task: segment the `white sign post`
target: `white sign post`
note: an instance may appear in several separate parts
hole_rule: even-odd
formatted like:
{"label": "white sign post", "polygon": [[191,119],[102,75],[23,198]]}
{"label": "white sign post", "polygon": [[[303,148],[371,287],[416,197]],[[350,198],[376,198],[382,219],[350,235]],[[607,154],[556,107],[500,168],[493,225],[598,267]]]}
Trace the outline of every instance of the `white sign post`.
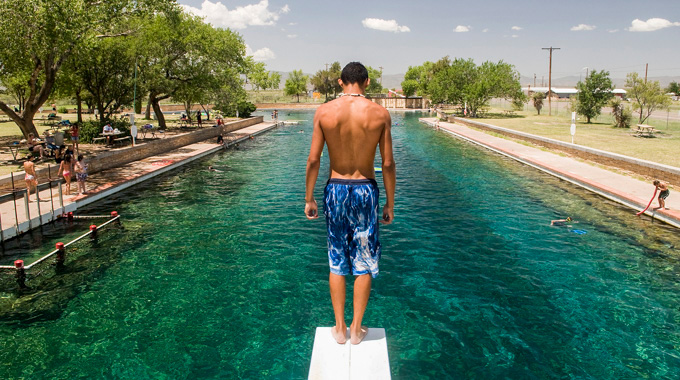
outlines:
{"label": "white sign post", "polygon": [[129,117],[130,119],[131,127],[131,131],[132,145],[135,146],[136,144],[137,126],[136,128],[135,121],[135,117],[134,113],[131,113]]}
{"label": "white sign post", "polygon": [[572,139],[572,144],[574,144],[574,137],[576,130],[576,123],[575,125],[576,117],[576,112],[572,112],[571,125],[570,131]]}

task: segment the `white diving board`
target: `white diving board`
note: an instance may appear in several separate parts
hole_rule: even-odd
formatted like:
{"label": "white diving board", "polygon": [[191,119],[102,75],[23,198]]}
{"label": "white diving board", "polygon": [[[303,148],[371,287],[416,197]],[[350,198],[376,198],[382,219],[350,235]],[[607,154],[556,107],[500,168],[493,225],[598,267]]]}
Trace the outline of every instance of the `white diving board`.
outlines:
{"label": "white diving board", "polygon": [[308,379],[313,380],[347,379],[352,380],[368,379],[373,380],[391,380],[385,330],[382,328],[369,328],[368,333],[361,343],[353,346],[348,339],[344,346],[337,343],[331,333],[331,327],[317,327],[314,342]]}

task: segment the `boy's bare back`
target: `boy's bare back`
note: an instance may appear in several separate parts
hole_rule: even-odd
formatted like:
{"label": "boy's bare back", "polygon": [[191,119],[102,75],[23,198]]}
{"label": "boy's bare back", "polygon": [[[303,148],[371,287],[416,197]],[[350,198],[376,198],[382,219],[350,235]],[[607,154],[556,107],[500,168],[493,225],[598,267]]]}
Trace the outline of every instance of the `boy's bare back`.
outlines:
{"label": "boy's bare back", "polygon": [[385,139],[385,131],[391,127],[391,119],[389,113],[385,108],[362,97],[346,95],[323,105],[316,111],[314,122],[314,129],[320,128],[327,146],[330,160],[331,177],[348,179],[375,178],[374,163],[376,148],[380,143],[381,151],[385,146],[380,142]]}

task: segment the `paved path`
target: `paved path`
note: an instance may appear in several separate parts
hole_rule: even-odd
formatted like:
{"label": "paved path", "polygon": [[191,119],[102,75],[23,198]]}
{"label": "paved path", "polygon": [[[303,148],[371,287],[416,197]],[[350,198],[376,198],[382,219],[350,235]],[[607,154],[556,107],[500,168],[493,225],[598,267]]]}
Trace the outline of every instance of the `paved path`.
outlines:
{"label": "paved path", "polygon": [[[639,180],[585,163],[569,157],[565,157],[511,141],[503,138],[496,137],[463,125],[445,122],[439,122],[440,129],[463,139],[485,147],[583,187],[638,211],[645,209],[655,189],[651,183]],[[680,212],[676,208],[680,205],[677,201],[678,194],[671,194],[666,204],[669,210],[651,210],[658,205],[656,199],[646,214],[680,228]],[[421,122],[434,126],[437,118],[420,118]]]}
{"label": "paved path", "polygon": [[[35,202],[35,194],[31,194],[31,201],[27,208],[23,193],[17,195],[16,206],[16,219],[14,201],[11,197],[0,202],[0,219],[2,231],[2,240],[6,240],[43,224],[48,223],[66,212],[74,211],[78,208],[107,197],[117,192],[212,153],[224,148],[212,142],[202,142],[189,145],[161,155],[154,156],[115,168],[102,171],[89,176],[87,182],[87,194],[77,196],[77,184],[74,179],[71,183],[71,195],[65,195],[65,184],[61,184],[62,196],[59,195],[59,187],[55,182],[50,193],[49,187],[39,192],[41,202]],[[273,122],[264,122],[229,133],[224,136],[225,144],[230,145],[264,132],[275,127]],[[31,221],[27,216],[27,211]]]}

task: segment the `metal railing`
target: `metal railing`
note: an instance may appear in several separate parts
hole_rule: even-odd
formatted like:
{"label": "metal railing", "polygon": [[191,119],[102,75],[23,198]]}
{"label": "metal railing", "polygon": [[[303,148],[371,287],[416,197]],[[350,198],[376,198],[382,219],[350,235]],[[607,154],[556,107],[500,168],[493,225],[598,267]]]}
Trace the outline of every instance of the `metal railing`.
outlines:
{"label": "metal railing", "polygon": [[[56,244],[56,248],[26,266],[21,259],[16,260],[13,265],[0,265],[0,278],[4,288],[11,281],[9,277],[14,275],[19,289],[26,288],[25,282],[27,278],[27,272],[39,265],[44,264],[50,257],[57,256],[55,263],[58,267],[64,265],[66,248],[71,246],[88,237],[96,239],[99,231],[104,228],[112,224],[120,221],[120,217],[115,211],[109,216],[69,216],[69,220],[76,219],[111,218],[99,226],[94,225],[90,226],[90,230],[65,244],[60,242]],[[42,270],[38,273],[33,275],[34,278],[43,272]]]}

